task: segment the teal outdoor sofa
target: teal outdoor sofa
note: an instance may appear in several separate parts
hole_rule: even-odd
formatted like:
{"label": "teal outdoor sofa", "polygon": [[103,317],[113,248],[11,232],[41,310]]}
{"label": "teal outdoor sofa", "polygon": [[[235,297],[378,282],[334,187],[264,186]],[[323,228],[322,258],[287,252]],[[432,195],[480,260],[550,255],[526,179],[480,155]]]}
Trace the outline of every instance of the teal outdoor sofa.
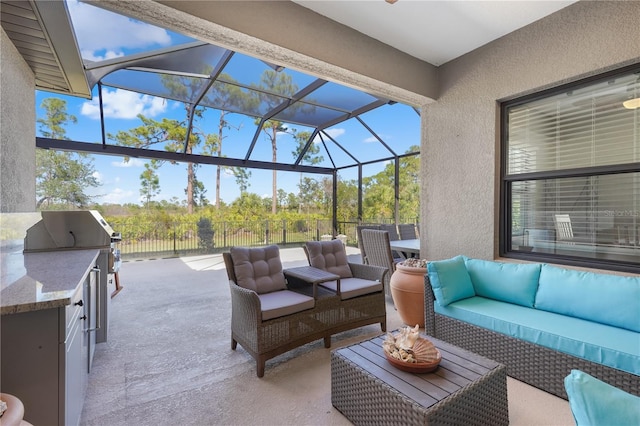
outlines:
{"label": "teal outdoor sofa", "polygon": [[640,395],[640,277],[580,271],[544,264],[504,263],[457,256],[451,259],[429,262],[425,282],[425,329],[426,333],[502,363],[506,365],[510,376],[561,397],[567,399],[563,379],[574,369],[578,369],[634,395]]}

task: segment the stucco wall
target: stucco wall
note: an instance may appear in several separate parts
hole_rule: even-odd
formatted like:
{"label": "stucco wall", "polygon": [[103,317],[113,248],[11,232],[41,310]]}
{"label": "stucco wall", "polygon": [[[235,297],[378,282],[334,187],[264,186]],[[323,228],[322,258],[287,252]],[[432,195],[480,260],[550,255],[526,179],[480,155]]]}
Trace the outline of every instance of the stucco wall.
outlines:
{"label": "stucco wall", "polygon": [[423,133],[421,163],[422,171],[421,230],[425,236],[422,250],[428,259],[441,259],[459,254],[486,259],[497,257],[498,247],[499,160],[499,101],[536,91],[640,61],[640,2],[579,2],[440,67],[440,98],[423,109],[422,129]]}
{"label": "stucco wall", "polygon": [[4,30],[0,29],[0,185],[0,212],[30,212],[35,211],[35,80],[31,70],[10,40]]}

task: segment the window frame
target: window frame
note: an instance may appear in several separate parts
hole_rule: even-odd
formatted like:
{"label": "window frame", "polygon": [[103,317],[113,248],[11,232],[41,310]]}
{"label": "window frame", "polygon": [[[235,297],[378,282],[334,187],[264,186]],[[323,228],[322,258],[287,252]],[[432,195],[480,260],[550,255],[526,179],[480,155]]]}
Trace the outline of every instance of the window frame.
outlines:
{"label": "window frame", "polygon": [[508,147],[509,131],[508,112],[509,108],[556,95],[560,93],[583,88],[613,77],[631,73],[640,73],[640,63],[627,66],[565,84],[499,103],[500,113],[500,181],[499,220],[499,255],[503,257],[529,261],[544,262],[574,266],[626,272],[640,273],[640,263],[582,257],[563,254],[529,252],[512,249],[512,186],[514,182],[537,180],[610,175],[633,172],[640,173],[640,162],[600,166],[583,167],[550,171],[535,172],[507,175],[509,155]]}

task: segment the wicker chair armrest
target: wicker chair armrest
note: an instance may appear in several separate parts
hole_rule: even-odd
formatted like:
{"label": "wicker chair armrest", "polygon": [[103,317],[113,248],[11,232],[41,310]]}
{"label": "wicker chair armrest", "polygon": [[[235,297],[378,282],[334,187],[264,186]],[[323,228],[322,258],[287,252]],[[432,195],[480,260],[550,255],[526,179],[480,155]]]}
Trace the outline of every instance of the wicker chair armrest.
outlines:
{"label": "wicker chair armrest", "polygon": [[231,295],[232,311],[232,315],[238,318],[242,318],[242,322],[251,324],[259,324],[262,319],[260,298],[254,291],[238,286],[233,280],[229,280],[229,284]]}
{"label": "wicker chair armrest", "polygon": [[425,333],[432,336],[435,336],[435,317],[434,304],[435,298],[431,284],[430,285],[429,275],[425,273],[424,278],[424,303],[425,309]]}
{"label": "wicker chair armrest", "polygon": [[386,273],[388,273],[388,268],[382,267],[380,266],[368,265],[357,263],[349,263],[349,266],[354,277],[357,278],[372,280],[377,280],[384,284],[384,278]]}

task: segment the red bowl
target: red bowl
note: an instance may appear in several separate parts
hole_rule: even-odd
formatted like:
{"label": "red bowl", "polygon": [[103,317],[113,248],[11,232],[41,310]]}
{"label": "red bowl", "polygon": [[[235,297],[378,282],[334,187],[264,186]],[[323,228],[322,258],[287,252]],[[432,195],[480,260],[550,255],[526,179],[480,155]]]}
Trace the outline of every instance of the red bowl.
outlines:
{"label": "red bowl", "polygon": [[390,364],[399,369],[407,372],[416,373],[427,373],[435,371],[438,367],[442,357],[439,351],[437,352],[437,356],[434,360],[429,362],[413,363],[405,362],[397,359],[391,356],[385,351],[383,350],[385,356]]}

